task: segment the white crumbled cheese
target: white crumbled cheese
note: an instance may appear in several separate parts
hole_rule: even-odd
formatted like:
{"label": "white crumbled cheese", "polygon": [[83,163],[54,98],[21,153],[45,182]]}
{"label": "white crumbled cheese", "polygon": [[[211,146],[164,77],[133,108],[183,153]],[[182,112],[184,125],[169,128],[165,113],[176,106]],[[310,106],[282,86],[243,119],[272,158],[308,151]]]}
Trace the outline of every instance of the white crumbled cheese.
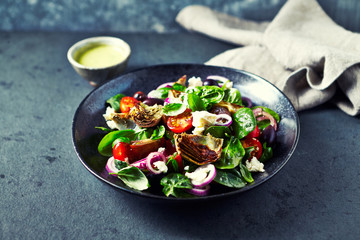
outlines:
{"label": "white crumbled cheese", "polygon": [[246,166],[250,172],[262,172],[266,171],[264,169],[264,164],[259,161],[256,157],[253,157],[250,161],[248,160],[245,161]]}
{"label": "white crumbled cheese", "polygon": [[112,115],[115,114],[115,109],[109,106],[106,108],[106,111],[104,115],[103,113],[103,117],[106,119],[104,120],[110,120],[112,119]]}
{"label": "white crumbled cheese", "polygon": [[159,152],[163,153],[165,150],[165,148],[163,147],[159,147],[161,148],[158,148],[157,152]]}
{"label": "white crumbled cheese", "polygon": [[185,173],[185,176],[189,178],[193,184],[199,184],[205,181],[205,180],[208,176],[209,173],[211,169],[211,164],[207,164],[197,168],[195,171],[190,173],[188,172]]}
{"label": "white crumbled cheese", "polygon": [[193,130],[193,134],[197,135],[201,135],[205,129],[205,127],[215,125],[216,121],[216,119],[219,117],[215,114],[213,114],[206,111],[194,111],[196,112],[192,112],[193,119],[193,123],[191,124],[196,128]]}
{"label": "white crumbled cheese", "polygon": [[188,81],[189,85],[188,83],[188,87],[193,88],[193,87],[202,86],[203,84],[203,83],[200,77],[191,77]]}
{"label": "white crumbled cheese", "polygon": [[168,171],[168,167],[167,167],[165,162],[161,161],[157,161],[152,164],[160,171],[164,173],[166,173]]}
{"label": "white crumbled cheese", "polygon": [[184,169],[186,171],[190,170],[189,169],[189,166],[185,166]]}

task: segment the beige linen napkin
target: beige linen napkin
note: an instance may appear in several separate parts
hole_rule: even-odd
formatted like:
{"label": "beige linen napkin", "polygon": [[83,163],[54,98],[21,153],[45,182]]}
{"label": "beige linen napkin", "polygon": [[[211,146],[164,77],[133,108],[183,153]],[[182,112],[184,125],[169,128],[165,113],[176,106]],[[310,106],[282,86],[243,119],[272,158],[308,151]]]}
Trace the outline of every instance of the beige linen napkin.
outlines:
{"label": "beige linen napkin", "polygon": [[[176,19],[178,23],[188,30],[202,33],[211,37],[244,46],[226,51],[210,59],[206,64],[230,67],[245,70],[256,74],[268,80],[274,84],[287,95],[298,111],[314,107],[331,99],[341,109],[348,114],[354,116],[360,114],[360,34],[345,30],[330,19],[315,0],[288,0],[271,23],[264,22],[260,23],[241,19],[214,11],[204,6],[192,5],[181,10]],[[341,93],[334,97],[337,89]]]}

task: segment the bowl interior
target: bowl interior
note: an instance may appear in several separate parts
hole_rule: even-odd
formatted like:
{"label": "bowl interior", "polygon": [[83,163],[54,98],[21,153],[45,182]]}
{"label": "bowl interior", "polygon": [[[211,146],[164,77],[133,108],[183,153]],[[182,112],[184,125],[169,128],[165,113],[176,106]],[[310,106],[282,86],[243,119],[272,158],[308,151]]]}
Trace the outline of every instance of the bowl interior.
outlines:
{"label": "bowl interior", "polygon": [[[217,198],[231,195],[246,191],[255,187],[269,179],[273,176],[284,166],[291,156],[297,144],[299,136],[299,122],[297,114],[289,100],[285,95],[269,82],[257,76],[247,72],[228,68],[193,64],[171,64],[150,67],[131,72],[121,76],[106,83],[94,90],[82,101],[75,114],[73,122],[73,140],[74,146],[80,160],[87,169],[98,178],[107,183],[126,192],[140,196],[158,199],[165,199],[169,201],[190,201],[200,199],[206,199]],[[121,93],[132,96],[137,91],[149,92],[164,82],[175,81],[183,75],[200,77],[203,79],[210,75],[218,75],[227,77],[234,83],[234,87],[239,89],[243,97],[249,97],[257,105],[265,106],[271,108],[279,114],[281,118],[277,135],[277,144],[274,150],[274,157],[264,164],[266,172],[253,174],[254,182],[241,189],[221,188],[212,189],[211,194],[205,197],[197,197],[190,199],[182,199],[168,198],[163,195],[160,188],[156,188],[154,185],[148,190],[141,192],[129,188],[118,179],[109,175],[105,169],[107,158],[100,155],[97,151],[97,146],[101,139],[105,134],[100,130],[94,128],[97,126],[107,127],[102,115],[105,113],[106,106],[105,101],[116,94]]]}

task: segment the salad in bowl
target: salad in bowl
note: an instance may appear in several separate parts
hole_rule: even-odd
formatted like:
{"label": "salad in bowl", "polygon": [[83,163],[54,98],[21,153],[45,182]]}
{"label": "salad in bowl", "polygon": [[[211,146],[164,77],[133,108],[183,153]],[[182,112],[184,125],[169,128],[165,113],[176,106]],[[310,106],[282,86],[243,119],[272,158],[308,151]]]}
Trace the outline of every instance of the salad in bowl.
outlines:
{"label": "salad in bowl", "polygon": [[254,182],[253,174],[266,171],[264,163],[272,159],[280,121],[280,115],[268,107],[254,105],[251,99],[242,96],[239,90],[233,87],[233,82],[224,76],[212,75],[202,78],[194,76],[189,77],[185,75],[180,77],[177,81],[164,83],[147,93],[135,90],[132,96],[119,93],[106,100],[107,108],[103,115],[107,127],[96,127],[106,133],[98,145],[98,152],[102,155],[107,157],[106,170],[110,176],[120,179],[126,186],[137,191],[147,191],[151,188],[161,188],[162,193],[167,197],[186,198],[205,196],[211,193],[212,189],[220,186],[226,188],[240,189]]}

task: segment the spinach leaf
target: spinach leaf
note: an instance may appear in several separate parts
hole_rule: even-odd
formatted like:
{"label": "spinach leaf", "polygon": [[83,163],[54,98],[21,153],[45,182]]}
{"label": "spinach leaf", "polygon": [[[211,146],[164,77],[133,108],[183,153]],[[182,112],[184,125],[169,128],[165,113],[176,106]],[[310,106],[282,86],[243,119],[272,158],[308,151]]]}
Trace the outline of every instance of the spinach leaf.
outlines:
{"label": "spinach leaf", "polygon": [[249,183],[253,182],[255,180],[252,177],[251,173],[246,167],[246,166],[241,163],[239,165],[240,172],[242,176],[245,180],[246,181]]}
{"label": "spinach leaf", "polygon": [[270,147],[268,147],[266,141],[265,143],[264,141],[262,154],[259,160],[261,162],[266,162],[267,160],[272,158],[273,156],[273,149]]}
{"label": "spinach leaf", "polygon": [[111,105],[110,106],[116,111],[114,112],[120,112],[120,102],[122,98],[126,96],[127,95],[122,94],[118,94],[110,98],[105,102]]}
{"label": "spinach leaf", "polygon": [[230,136],[231,136],[231,129],[230,131],[229,127],[223,126],[211,126],[204,131],[204,135],[207,135],[209,133],[214,137],[218,138],[222,138],[224,139]]}
{"label": "spinach leaf", "polygon": [[240,139],[244,137],[249,133],[255,129],[256,125],[256,120],[252,110],[249,108],[243,107],[245,108],[240,108],[233,116],[233,122],[231,126],[233,127],[234,131],[234,136]]}
{"label": "spinach leaf", "polygon": [[239,139],[232,136],[226,147],[224,148],[222,152],[221,157],[215,164],[216,168],[225,169],[232,169],[238,166],[242,159],[245,154],[245,151]]}
{"label": "spinach leaf", "polygon": [[204,103],[200,97],[194,93],[190,93],[187,95],[188,99],[188,104],[189,106],[192,111],[201,111],[206,110],[206,107]]}
{"label": "spinach leaf", "polygon": [[239,105],[242,105],[242,101],[240,92],[239,90],[234,88],[229,88],[231,89],[226,89],[224,92],[224,96],[223,101]]}
{"label": "spinach leaf", "polygon": [[175,116],[180,114],[186,110],[186,106],[185,104],[177,103],[171,103],[166,105],[165,105],[163,109],[163,113],[167,116]]}
{"label": "spinach leaf", "polygon": [[113,131],[105,135],[100,142],[98,146],[98,150],[101,155],[106,156],[112,156],[112,142],[121,137],[126,137],[130,139],[131,140],[135,140],[136,135],[134,130],[128,129],[127,130],[123,130]]}
{"label": "spinach leaf", "polygon": [[165,133],[165,129],[164,125],[161,125],[157,126],[154,130],[153,128],[153,132],[150,138],[150,139],[155,140],[159,139],[163,137]]}
{"label": "spinach leaf", "polygon": [[138,168],[133,166],[126,166],[128,167],[121,168],[117,174],[118,178],[122,180],[126,185],[134,189],[139,190],[141,191],[149,188],[150,186],[149,182],[147,178],[143,172]]}
{"label": "spinach leaf", "polygon": [[191,189],[192,185],[189,178],[188,179],[185,175],[178,173],[171,173],[161,179],[160,183],[163,187],[163,192],[166,196],[173,195],[174,197],[178,197],[179,195],[179,191],[177,190],[184,189]]}
{"label": "spinach leaf", "polygon": [[222,185],[233,188],[241,188],[245,186],[246,186],[246,182],[243,179],[240,173],[235,169],[231,169],[225,170],[217,169],[216,175],[214,179],[214,181]]}

